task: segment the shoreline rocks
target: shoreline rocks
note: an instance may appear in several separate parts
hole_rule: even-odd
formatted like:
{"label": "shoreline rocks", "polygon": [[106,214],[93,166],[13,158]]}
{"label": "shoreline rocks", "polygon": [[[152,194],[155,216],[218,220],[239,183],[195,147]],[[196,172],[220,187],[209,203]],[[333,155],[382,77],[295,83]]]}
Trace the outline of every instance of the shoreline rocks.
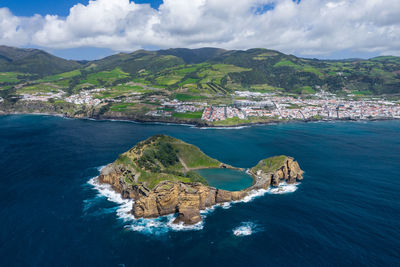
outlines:
{"label": "shoreline rocks", "polygon": [[112,120],[131,121],[141,123],[162,123],[171,124],[192,125],[196,127],[216,127],[220,128],[239,127],[274,124],[279,123],[313,122],[348,121],[370,121],[393,120],[397,120],[400,118],[386,117],[366,119],[337,118],[321,119],[316,119],[298,120],[294,119],[290,120],[286,119],[270,119],[260,122],[241,123],[229,125],[216,125],[205,121],[189,119],[180,119],[169,117],[151,117],[136,113],[128,114],[117,112],[102,114],[100,109],[96,109],[83,107],[78,107],[70,103],[54,106],[46,102],[38,101],[19,101],[13,105],[8,105],[0,104],[0,115],[19,114],[38,114],[60,116],[79,119],[106,120]]}
{"label": "shoreline rocks", "polygon": [[[154,218],[170,214],[179,214],[174,222],[189,225],[195,224],[201,221],[200,211],[218,204],[241,200],[248,195],[251,190],[266,189],[271,186],[277,186],[284,181],[289,184],[297,182],[303,179],[303,172],[300,168],[299,164],[293,158],[285,156],[280,156],[279,160],[281,161],[276,168],[266,171],[261,168],[257,169],[257,166],[264,164],[263,161],[249,171],[253,178],[253,185],[240,191],[228,191],[216,188],[199,183],[186,183],[179,181],[163,181],[158,184],[151,190],[142,184],[128,184],[125,180],[127,170],[125,166],[114,163],[110,164],[103,168],[98,178],[101,183],[110,184],[114,191],[121,193],[122,198],[134,199],[134,201],[131,212],[137,218]],[[265,165],[269,163],[267,158]],[[230,166],[225,164],[223,166]]]}

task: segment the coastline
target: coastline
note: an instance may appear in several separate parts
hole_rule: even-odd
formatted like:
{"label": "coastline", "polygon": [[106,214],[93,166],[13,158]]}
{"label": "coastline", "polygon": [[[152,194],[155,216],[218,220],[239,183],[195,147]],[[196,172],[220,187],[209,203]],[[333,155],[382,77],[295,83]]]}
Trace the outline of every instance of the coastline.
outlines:
{"label": "coastline", "polygon": [[279,120],[273,120],[262,122],[232,124],[230,125],[216,125],[202,121],[190,120],[169,120],[164,118],[152,117],[145,117],[135,118],[127,116],[103,116],[99,115],[93,116],[69,115],[68,113],[44,112],[31,112],[9,111],[0,110],[0,116],[15,115],[34,115],[53,116],[71,119],[78,119],[98,121],[107,121],[128,122],[132,123],[155,124],[160,124],[184,126],[194,127],[202,129],[236,129],[246,127],[281,124],[298,123],[309,123],[332,122],[358,122],[383,121],[400,120],[400,118],[387,117],[363,119],[342,118],[336,119],[326,119],[290,120],[285,119]]}

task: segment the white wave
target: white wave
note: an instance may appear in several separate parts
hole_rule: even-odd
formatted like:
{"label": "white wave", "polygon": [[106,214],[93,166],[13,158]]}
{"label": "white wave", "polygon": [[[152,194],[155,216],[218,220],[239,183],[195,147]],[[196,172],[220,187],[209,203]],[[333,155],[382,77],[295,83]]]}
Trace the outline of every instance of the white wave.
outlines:
{"label": "white wave", "polygon": [[104,165],[96,168],[99,172],[103,171],[101,170],[107,166],[108,165]]}
{"label": "white wave", "polygon": [[[198,230],[202,230],[203,228],[203,223],[202,221],[196,224],[192,225],[184,225],[183,223],[179,223],[177,224],[172,222],[174,221],[176,217],[170,215],[171,218],[170,219],[167,224],[172,230],[177,231],[181,231]],[[202,219],[206,218],[205,217],[203,214]]]}
{"label": "white wave", "polygon": [[233,202],[226,202],[219,205],[224,209],[229,209],[231,207],[231,203]]}
{"label": "white wave", "polygon": [[257,229],[257,225],[251,222],[244,222],[239,226],[237,227],[232,230],[234,235],[237,236],[248,236],[259,231],[261,229]]}
{"label": "white wave", "polygon": [[270,194],[286,194],[295,192],[298,188],[299,183],[292,184],[288,184],[284,182],[279,185],[280,186],[275,187],[271,187],[266,191]]}
{"label": "white wave", "polygon": [[201,213],[202,218],[205,218],[205,216],[213,212],[213,210],[214,212],[216,208],[220,206],[221,205],[216,204],[218,205],[215,205],[210,207],[206,207],[204,210],[200,210],[200,215]]}
{"label": "white wave", "polygon": [[234,235],[239,236],[247,236],[252,234],[252,229],[250,227],[246,226],[240,226],[242,227],[235,228],[233,231]]}
{"label": "white wave", "polygon": [[196,127],[196,125],[184,123],[180,124],[182,123],[165,122],[145,122],[143,123],[152,124],[160,125],[173,126],[183,126],[192,127]]}
{"label": "white wave", "polygon": [[263,196],[267,193],[270,194],[283,194],[295,192],[299,183],[293,184],[287,184],[284,182],[277,187],[271,187],[266,190],[267,189],[263,189],[251,190],[243,199],[236,201],[232,201],[227,203],[223,203],[221,206],[226,209],[231,207],[232,204],[239,203],[247,203],[252,201],[256,198]]}
{"label": "white wave", "polygon": [[88,183],[92,185],[99,193],[98,195],[101,196],[105,196],[107,199],[108,200],[118,204],[124,204],[131,200],[124,199],[120,196],[122,195],[118,193],[113,190],[112,189],[110,185],[106,184],[102,184],[98,181],[98,177],[93,177],[95,178],[90,179]]}
{"label": "white wave", "polygon": [[183,225],[183,223],[176,224],[174,221],[176,219],[176,215],[172,214],[170,215],[162,216],[157,218],[151,219],[145,219],[143,218],[135,219],[133,215],[125,216],[124,220],[129,223],[123,227],[126,229],[147,234],[151,234],[158,235],[167,233],[170,231],[188,231],[199,230],[203,229],[203,224],[202,222],[192,225]]}
{"label": "white wave", "polygon": [[100,121],[104,121],[119,122],[123,122],[137,124],[148,124],[157,125],[176,126],[183,126],[194,127],[196,126],[192,124],[182,123],[165,122],[161,122],[153,121],[155,122],[149,121],[141,122],[139,121],[119,119],[104,119],[102,120],[97,120]]}
{"label": "white wave", "polygon": [[248,128],[251,126],[239,126],[223,127],[219,127],[215,126],[217,127],[195,127],[202,130],[208,130],[212,129],[221,130],[234,130],[246,128]]}
{"label": "white wave", "polygon": [[260,190],[254,190],[250,191],[248,195],[243,198],[243,199],[238,201],[238,202],[242,202],[247,203],[255,199],[255,198],[263,196],[268,190],[262,189],[258,189]]}
{"label": "white wave", "polygon": [[[106,197],[108,201],[114,202],[119,205],[116,210],[117,217],[127,224],[123,228],[130,230],[147,234],[151,234],[158,235],[167,233],[170,231],[184,231],[201,230],[204,226],[203,222],[200,222],[194,225],[188,226],[182,224],[184,223],[176,224],[172,222],[177,218],[175,214],[160,217],[153,219],[146,219],[142,218],[136,219],[131,212],[134,201],[131,199],[123,199],[120,194],[113,190],[109,184],[99,184],[98,177],[94,177],[87,182],[91,185],[99,192],[97,196]],[[241,200],[217,204],[204,210],[200,211],[201,217],[204,220],[208,214],[212,212],[218,207],[225,209],[231,208],[233,204],[242,202],[243,203],[247,203],[268,193],[271,194],[280,194],[291,193],[297,190],[297,184],[289,184],[283,183],[277,187],[273,187],[266,190],[263,189],[250,191],[248,195]],[[250,234],[255,231],[249,222],[236,229],[236,235],[247,235],[250,228]],[[93,206],[87,202],[95,201],[94,199],[85,201],[85,211]],[[97,168],[100,172],[105,166],[102,166]],[[108,209],[107,213],[111,210],[112,209]]]}
{"label": "white wave", "polygon": [[[107,198],[107,200],[115,203],[119,205],[119,206],[116,210],[117,217],[127,224],[123,228],[130,230],[140,232],[146,234],[152,234],[157,235],[164,234],[170,231],[182,231],[199,230],[203,229],[203,222],[188,226],[181,224],[175,224],[172,222],[176,219],[176,215],[172,214],[172,215],[163,216],[153,219],[146,219],[142,218],[136,219],[131,212],[132,206],[134,201],[130,199],[123,199],[120,194],[115,192],[109,184],[103,184],[99,183],[98,178],[94,177],[87,182],[92,185],[99,193],[98,196],[103,196]],[[202,217],[205,218],[204,212]]]}
{"label": "white wave", "polygon": [[249,194],[242,199],[240,200],[227,202],[221,203],[216,204],[210,207],[205,208],[205,209],[200,211],[201,214],[204,219],[206,214],[207,215],[213,212],[217,208],[227,209],[231,208],[233,204],[238,203],[246,203],[251,201],[256,198],[264,195],[267,191],[268,190],[261,189],[259,190],[253,190],[249,192]]}

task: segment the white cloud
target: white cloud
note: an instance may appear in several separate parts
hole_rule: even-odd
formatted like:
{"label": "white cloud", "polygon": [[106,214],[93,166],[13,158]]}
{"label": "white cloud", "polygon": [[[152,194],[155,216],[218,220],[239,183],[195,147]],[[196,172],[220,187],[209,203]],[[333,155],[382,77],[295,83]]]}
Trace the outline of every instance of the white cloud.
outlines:
{"label": "white cloud", "polygon": [[[136,4],[127,0],[92,0],[86,5],[78,4],[72,7],[67,17],[51,16],[36,16],[28,18],[14,16],[7,8],[0,8],[0,44],[17,45],[32,45],[50,48],[72,48],[86,46],[110,48],[116,51],[128,51],[140,48],[153,47],[165,48],[172,47],[192,47],[213,46],[234,49],[261,47],[276,49],[288,53],[322,55],[342,50],[349,50],[363,52],[388,53],[400,55],[400,0],[352,0],[346,1],[302,0],[299,5],[290,0],[165,0],[158,10],[153,9],[147,4]],[[262,14],[254,11],[266,5],[275,7]]]}
{"label": "white cloud", "polygon": [[30,42],[31,35],[42,26],[42,17],[38,15],[29,18],[19,17],[14,16],[7,8],[0,8],[0,44],[16,45],[17,46],[26,44]]}

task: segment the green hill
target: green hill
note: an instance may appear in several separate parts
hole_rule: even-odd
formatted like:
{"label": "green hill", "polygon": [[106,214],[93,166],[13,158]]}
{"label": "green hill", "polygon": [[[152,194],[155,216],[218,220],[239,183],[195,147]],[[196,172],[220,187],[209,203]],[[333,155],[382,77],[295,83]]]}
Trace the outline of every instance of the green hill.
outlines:
{"label": "green hill", "polygon": [[19,72],[27,74],[34,74],[38,75],[43,76],[60,73],[72,70],[83,67],[80,63],[70,60],[66,60],[52,55],[48,53],[41,50],[35,49],[22,49],[11,47],[4,46],[0,46],[0,72]]}
{"label": "green hill", "polygon": [[132,53],[121,53],[98,60],[85,62],[70,61],[59,58],[37,49],[22,49],[0,46],[0,87],[8,86],[30,81],[30,86],[43,88],[43,82],[48,87],[63,90],[71,94],[87,89],[105,87],[110,92],[98,97],[121,96],[129,92],[150,92],[160,89],[169,91],[169,95],[185,95],[188,100],[206,98],[216,99],[215,96],[228,98],[233,91],[244,90],[259,92],[277,92],[293,94],[311,94],[323,90],[338,94],[346,94],[351,93],[365,95],[400,94],[400,57],[383,56],[370,59],[324,60],[302,58],[267,49],[250,49],[245,51],[211,48],[189,49],[182,48],[153,51],[138,50]]}
{"label": "green hill", "polygon": [[197,147],[172,137],[163,135],[156,135],[144,141],[140,142],[130,150],[120,155],[113,165],[123,165],[128,171],[125,176],[125,182],[132,184],[138,184],[142,183],[149,188],[153,188],[160,182],[166,180],[177,180],[185,182],[200,182],[207,185],[207,181],[197,173],[192,170],[196,169],[218,167],[222,164],[219,161],[211,158],[206,155]]}
{"label": "green hill", "polygon": [[379,57],[367,60],[358,59],[344,60],[322,60],[301,58],[266,49],[252,49],[244,51],[226,50],[211,48],[202,48],[200,49],[172,49],[156,51],[147,51],[141,50],[128,54],[119,54],[97,61],[89,62],[86,66],[91,66],[93,71],[111,70],[117,67],[130,74],[132,78],[152,85],[164,87],[170,90],[180,89],[191,94],[197,94],[226,95],[235,90],[245,90],[266,92],[271,91],[280,91],[298,94],[311,94],[322,89],[335,93],[348,92],[358,92],[375,95],[400,93],[400,57]]}

